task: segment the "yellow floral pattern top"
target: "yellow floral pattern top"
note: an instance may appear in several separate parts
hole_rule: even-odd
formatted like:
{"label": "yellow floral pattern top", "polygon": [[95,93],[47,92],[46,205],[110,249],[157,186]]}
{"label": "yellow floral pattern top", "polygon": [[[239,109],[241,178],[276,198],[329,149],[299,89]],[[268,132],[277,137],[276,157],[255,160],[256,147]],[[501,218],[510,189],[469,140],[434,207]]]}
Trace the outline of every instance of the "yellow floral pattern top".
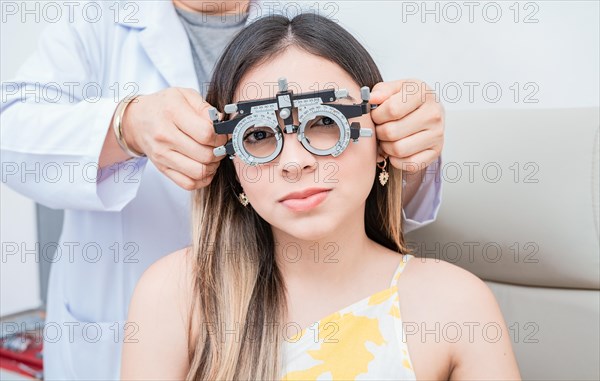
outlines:
{"label": "yellow floral pattern top", "polygon": [[295,336],[284,342],[283,381],[303,380],[416,380],[409,354],[400,314],[398,289],[397,284],[401,273],[412,255],[407,254],[402,256],[389,287],[350,305],[314,323]]}

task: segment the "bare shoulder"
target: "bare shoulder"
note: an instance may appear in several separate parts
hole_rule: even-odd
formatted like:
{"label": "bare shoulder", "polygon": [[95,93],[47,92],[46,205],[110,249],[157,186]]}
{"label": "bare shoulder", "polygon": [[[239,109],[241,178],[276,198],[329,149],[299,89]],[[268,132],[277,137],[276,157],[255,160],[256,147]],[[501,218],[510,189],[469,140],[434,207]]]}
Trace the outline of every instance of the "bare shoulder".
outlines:
{"label": "bare shoulder", "polygon": [[[417,357],[425,358],[433,352],[445,361],[445,368],[438,371],[448,376],[438,378],[454,380],[469,378],[486,379],[520,379],[517,363],[512,350],[510,335],[495,296],[485,282],[474,274],[454,264],[432,258],[413,257],[407,264],[398,283],[403,323],[412,323],[416,340],[412,340]],[[414,359],[416,369],[418,359]],[[409,350],[411,342],[408,337]]]}
{"label": "bare shoulder", "polygon": [[[192,281],[192,265],[191,248],[187,247],[169,254],[161,258],[148,267],[138,282],[137,286],[143,291],[149,291],[156,292],[169,297],[182,292],[187,293]],[[184,302],[186,298],[177,298],[177,302]]]}
{"label": "bare shoulder", "polygon": [[167,255],[161,258],[148,267],[137,283],[132,299],[132,305],[134,301],[147,303],[145,307],[154,306],[158,308],[164,306],[168,306],[172,308],[165,311],[156,311],[162,314],[167,314],[172,318],[177,317],[177,321],[186,322],[191,292],[191,285],[193,280],[192,273],[192,266],[190,248],[185,248]]}
{"label": "bare shoulder", "polygon": [[406,284],[405,288],[414,289],[413,287],[418,287],[421,292],[425,292],[436,295],[449,297],[454,300],[461,298],[465,300],[473,300],[473,297],[480,297],[486,299],[493,298],[491,291],[484,281],[472,273],[458,266],[448,262],[431,258],[424,258],[414,257],[407,264],[400,278],[401,284]]}
{"label": "bare shoulder", "polygon": [[185,378],[188,368],[187,335],[188,296],[191,291],[189,287],[190,275],[188,249],[183,249],[165,256],[158,260],[148,267],[137,282],[129,307],[127,324],[135,328],[135,334],[123,343],[121,374],[121,379],[153,379],[157,378],[168,379],[176,378],[180,379]]}

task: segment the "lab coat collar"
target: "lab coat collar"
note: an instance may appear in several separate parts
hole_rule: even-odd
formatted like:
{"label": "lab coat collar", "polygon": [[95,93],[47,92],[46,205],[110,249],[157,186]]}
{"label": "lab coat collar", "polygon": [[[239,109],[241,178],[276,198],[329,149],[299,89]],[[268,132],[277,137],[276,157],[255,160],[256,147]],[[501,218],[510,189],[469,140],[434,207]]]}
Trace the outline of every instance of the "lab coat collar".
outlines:
{"label": "lab coat collar", "polygon": [[[129,28],[140,29],[139,40],[150,59],[164,78],[170,87],[179,87],[192,88],[200,92],[197,76],[195,71],[190,43],[186,32],[176,12],[174,4],[171,0],[164,0],[160,1],[140,1],[135,3],[137,11],[133,12],[131,4],[121,3],[122,8],[118,15],[117,23]],[[260,4],[259,0],[250,0],[251,3]]]}

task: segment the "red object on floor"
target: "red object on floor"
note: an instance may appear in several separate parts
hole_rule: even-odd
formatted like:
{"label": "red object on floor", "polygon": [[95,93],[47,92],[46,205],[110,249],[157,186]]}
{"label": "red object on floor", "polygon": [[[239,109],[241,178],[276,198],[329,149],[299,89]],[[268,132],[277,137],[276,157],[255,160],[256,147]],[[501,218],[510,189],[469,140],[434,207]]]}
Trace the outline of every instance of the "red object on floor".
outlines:
{"label": "red object on floor", "polygon": [[[27,349],[22,352],[17,352],[3,347],[2,345],[7,339],[0,339],[0,368],[33,378],[34,379],[32,372],[42,372],[43,368],[43,358],[38,354],[42,354],[43,344],[42,336],[24,333],[13,336],[13,339],[20,340],[26,340],[27,338],[31,341]],[[25,369],[19,366],[19,364],[25,364]]]}
{"label": "red object on floor", "polygon": [[[36,379],[31,373],[27,372],[19,367],[19,364],[23,364],[21,362],[8,358],[0,356],[0,368],[6,371],[16,373],[22,376],[28,377],[34,380]],[[42,368],[34,367],[26,364],[36,371],[42,372]]]}

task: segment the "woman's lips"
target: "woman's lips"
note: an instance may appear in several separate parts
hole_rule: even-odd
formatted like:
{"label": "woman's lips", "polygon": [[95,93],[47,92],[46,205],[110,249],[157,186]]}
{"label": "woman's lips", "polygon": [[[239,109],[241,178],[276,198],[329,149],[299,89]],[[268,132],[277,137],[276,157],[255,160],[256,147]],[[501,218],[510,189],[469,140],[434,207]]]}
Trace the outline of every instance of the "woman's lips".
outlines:
{"label": "woman's lips", "polygon": [[281,201],[280,202],[285,206],[291,210],[297,212],[302,212],[307,211],[314,208],[324,201],[329,194],[330,190],[325,190],[320,192],[319,192],[305,198],[292,198]]}

